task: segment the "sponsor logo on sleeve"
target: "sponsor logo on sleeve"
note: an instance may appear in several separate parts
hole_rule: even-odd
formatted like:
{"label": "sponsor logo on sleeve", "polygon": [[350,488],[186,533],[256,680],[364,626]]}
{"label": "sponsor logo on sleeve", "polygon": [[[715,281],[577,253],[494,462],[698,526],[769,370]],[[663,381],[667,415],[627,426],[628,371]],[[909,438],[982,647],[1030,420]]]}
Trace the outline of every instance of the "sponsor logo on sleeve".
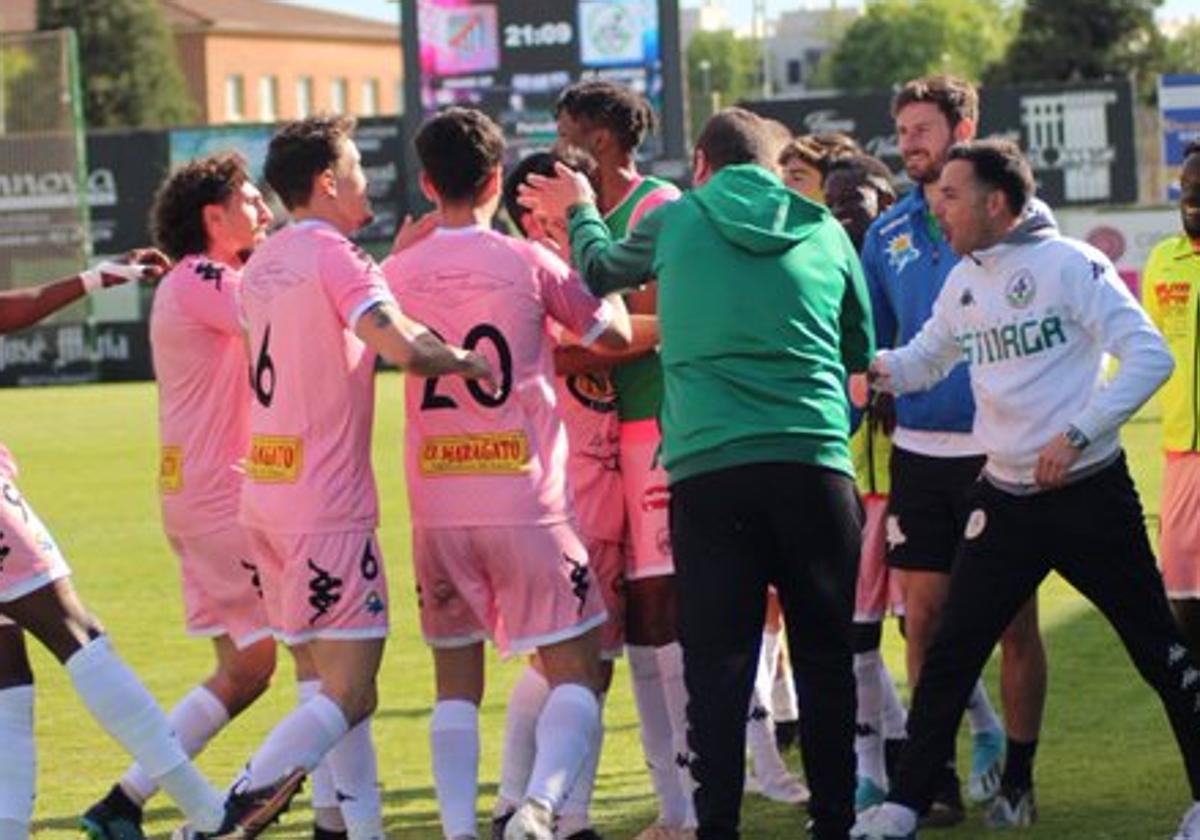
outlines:
{"label": "sponsor logo on sleeve", "polygon": [[165,495],[177,494],[183,489],[183,473],[182,466],[183,458],[181,446],[162,446],[160,454],[160,463],[159,484],[160,492]]}

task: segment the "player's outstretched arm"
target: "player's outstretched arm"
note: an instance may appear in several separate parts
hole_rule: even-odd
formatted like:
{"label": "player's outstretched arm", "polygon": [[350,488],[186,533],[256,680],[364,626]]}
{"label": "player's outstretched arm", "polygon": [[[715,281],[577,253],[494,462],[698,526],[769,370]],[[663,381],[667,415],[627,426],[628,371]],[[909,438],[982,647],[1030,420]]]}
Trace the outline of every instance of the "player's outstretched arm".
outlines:
{"label": "player's outstretched arm", "polygon": [[393,303],[381,302],[368,309],[355,324],[355,334],[385,359],[405,371],[420,376],[460,375],[467,379],[480,380],[493,391],[499,387],[490,363],[481,354],[445,344],[423,326],[408,318]]}
{"label": "player's outstretched arm", "polygon": [[519,190],[519,202],[528,209],[541,212],[550,218],[567,221],[573,262],[589,289],[595,294],[608,294],[642,285],[654,274],[653,263],[658,224],[653,221],[659,214],[657,210],[646,215],[626,238],[614,242],[596,206],[594,193],[585,176],[559,163],[554,178],[531,174]]}
{"label": "player's outstretched arm", "polygon": [[170,268],[170,261],[159,251],[152,249],[137,249],[129,253],[124,262],[104,262],[79,274],[31,287],[0,291],[0,333],[7,333],[26,328],[70,304],[94,290],[123,284],[135,279],[152,280],[159,278]]}

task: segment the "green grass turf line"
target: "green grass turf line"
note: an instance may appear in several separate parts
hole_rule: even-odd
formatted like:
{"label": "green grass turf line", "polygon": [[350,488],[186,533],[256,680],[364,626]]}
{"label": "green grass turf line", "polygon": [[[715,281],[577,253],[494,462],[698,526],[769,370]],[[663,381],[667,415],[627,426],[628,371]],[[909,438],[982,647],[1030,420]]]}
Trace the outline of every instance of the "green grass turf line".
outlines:
{"label": "green grass turf line", "polygon": [[[154,391],[147,383],[0,391],[1,441],[12,449],[21,468],[20,486],[57,538],[72,565],[84,600],[108,627],[118,647],[164,705],[169,707],[207,674],[212,659],[207,642],[184,637],[176,565],[161,533],[155,487],[157,466]],[[1110,628],[1061,581],[1053,578],[1042,588],[1041,603],[1050,663],[1050,697],[1036,774],[1043,821],[1022,838],[1137,838],[1169,835],[1189,799],[1180,763],[1156,697],[1139,680]],[[433,695],[430,659],[417,632],[402,471],[402,380],[396,375],[381,376],[374,456],[382,503],[382,538],[392,598],[393,629],[381,676],[381,702],[375,725],[389,837],[440,838],[429,764],[427,722]],[[35,651],[39,761],[38,837],[75,837],[75,817],[125,769],[126,758],[91,721],[57,665],[39,649]],[[598,826],[610,838],[629,838],[653,819],[655,804],[643,763],[626,667],[621,663],[607,707],[607,734],[594,811]],[[294,703],[290,665],[282,654],[275,684],[265,697],[221,734],[200,759],[201,768],[220,784],[229,780],[267,730]],[[518,667],[489,660],[489,687],[482,712],[483,756],[480,820],[486,821],[497,777],[504,702]],[[1126,428],[1126,443],[1147,511],[1157,512],[1162,467],[1153,409]],[[804,816],[795,809],[748,796],[743,836],[756,838],[799,837]],[[306,793],[271,836],[298,838],[311,836]],[[151,836],[166,837],[179,815],[162,797],[151,801],[146,823]],[[979,809],[972,809],[963,828],[927,835],[952,840],[983,836]],[[884,651],[894,674],[903,677],[900,642],[890,621]],[[998,703],[995,656],[986,673],[994,702]],[[968,762],[967,738],[960,739],[960,765]]]}

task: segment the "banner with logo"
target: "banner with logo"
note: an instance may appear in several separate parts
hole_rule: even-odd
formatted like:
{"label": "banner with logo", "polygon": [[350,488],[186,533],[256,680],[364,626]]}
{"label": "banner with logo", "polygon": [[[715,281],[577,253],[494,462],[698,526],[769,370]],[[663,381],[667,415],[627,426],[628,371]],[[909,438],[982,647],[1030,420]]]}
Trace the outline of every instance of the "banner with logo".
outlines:
{"label": "banner with logo", "polygon": [[[1138,185],[1132,86],[1127,80],[1073,84],[981,88],[981,120],[979,136],[1002,135],[1019,141],[1029,158],[1039,183],[1039,195],[1052,206],[1136,203]],[[796,133],[843,132],[857,139],[869,153],[882,158],[897,174],[903,171],[897,147],[890,93],[857,95],[835,95],[747,102],[747,107],[786,124]]]}
{"label": "banner with logo", "polygon": [[1178,170],[1183,162],[1185,149],[1191,142],[1200,139],[1200,74],[1160,75],[1158,101],[1162,140],[1164,165],[1170,170],[1170,175],[1166,198],[1172,202],[1179,199]]}
{"label": "banner with logo", "polygon": [[0,336],[0,387],[108,381],[146,380],[153,377],[147,325],[144,321],[100,324],[66,324],[35,327],[17,334]]}
{"label": "banner with logo", "polygon": [[1158,242],[1181,231],[1179,212],[1169,209],[1153,209],[1089,210],[1072,208],[1063,210],[1056,215],[1060,228],[1066,235],[1086,241],[1107,255],[1117,268],[1122,277],[1136,295],[1140,287],[1140,276],[1151,251]]}

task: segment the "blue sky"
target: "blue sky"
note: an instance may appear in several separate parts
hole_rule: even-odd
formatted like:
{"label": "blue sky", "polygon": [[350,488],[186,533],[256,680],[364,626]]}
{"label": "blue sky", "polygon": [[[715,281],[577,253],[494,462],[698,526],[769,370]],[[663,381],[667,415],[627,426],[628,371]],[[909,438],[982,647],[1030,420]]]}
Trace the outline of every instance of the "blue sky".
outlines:
{"label": "blue sky", "polygon": [[[301,4],[387,20],[395,20],[397,16],[396,3],[391,0],[286,0]],[[1160,16],[1168,18],[1200,16],[1200,0],[1167,0],[1160,11]],[[748,26],[751,15],[752,3],[747,0],[720,0],[721,5],[726,7],[735,25]],[[829,5],[819,0],[766,0],[768,15],[774,15],[779,11],[807,6],[822,7]],[[859,0],[837,0],[841,7],[860,5]],[[682,6],[700,6],[700,0],[681,0]]]}

